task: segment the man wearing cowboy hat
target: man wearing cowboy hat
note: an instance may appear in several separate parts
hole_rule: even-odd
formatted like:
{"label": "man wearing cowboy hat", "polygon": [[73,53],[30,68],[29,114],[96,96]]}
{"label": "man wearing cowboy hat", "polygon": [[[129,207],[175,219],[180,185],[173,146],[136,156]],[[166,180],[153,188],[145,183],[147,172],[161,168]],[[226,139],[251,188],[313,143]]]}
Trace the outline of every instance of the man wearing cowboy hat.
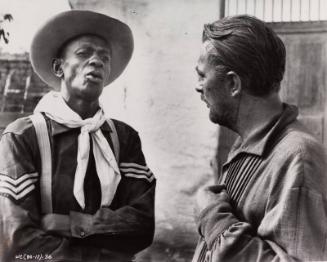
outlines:
{"label": "man wearing cowboy hat", "polygon": [[0,142],[0,260],[4,262],[25,259],[34,261],[51,259],[55,261],[131,261],[133,255],[151,244],[154,232],[154,203],[155,179],[145,162],[138,133],[125,123],[107,118],[98,101],[104,87],[115,80],[123,71],[130,59],[133,49],[133,39],[131,31],[127,25],[113,18],[93,12],[76,10],[61,13],[51,19],[36,33],[31,46],[31,60],[34,69],[41,79],[56,90],[49,93],[42,98],[31,117],[21,118],[10,124],[4,132]]}

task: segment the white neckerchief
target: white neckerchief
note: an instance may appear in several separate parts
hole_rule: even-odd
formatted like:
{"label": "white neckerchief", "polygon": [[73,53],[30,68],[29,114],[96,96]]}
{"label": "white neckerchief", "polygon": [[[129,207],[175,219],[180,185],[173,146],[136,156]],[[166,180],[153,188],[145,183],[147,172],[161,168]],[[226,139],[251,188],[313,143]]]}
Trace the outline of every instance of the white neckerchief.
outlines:
{"label": "white neckerchief", "polygon": [[84,181],[89,159],[90,145],[90,135],[92,139],[93,150],[96,166],[96,170],[100,181],[101,189],[101,206],[109,205],[112,201],[121,178],[119,169],[114,155],[100,128],[106,120],[102,107],[92,118],[83,119],[67,105],[62,96],[59,92],[51,91],[40,100],[34,111],[35,112],[43,112],[51,119],[70,128],[76,128],[81,127],[81,132],[78,138],[77,166],[74,181],[74,195],[80,206],[84,209],[85,207],[84,185]]}

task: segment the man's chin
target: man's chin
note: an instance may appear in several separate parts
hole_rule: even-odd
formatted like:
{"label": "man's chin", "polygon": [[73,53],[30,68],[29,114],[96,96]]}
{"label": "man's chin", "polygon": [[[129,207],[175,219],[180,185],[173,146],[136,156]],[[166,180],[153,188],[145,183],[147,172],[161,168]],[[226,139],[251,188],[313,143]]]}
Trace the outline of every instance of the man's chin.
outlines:
{"label": "man's chin", "polygon": [[209,116],[210,121],[215,124],[217,124],[221,126],[223,126],[227,128],[229,128],[230,124],[228,120],[228,118],[227,120],[225,116],[225,118],[221,116],[210,113]]}
{"label": "man's chin", "polygon": [[102,94],[103,88],[103,84],[91,82],[88,82],[81,90],[80,88],[80,93],[87,98],[87,97],[92,98],[97,98]]}
{"label": "man's chin", "polygon": [[213,114],[210,112],[209,113],[209,118],[212,123],[216,124],[220,124],[219,117],[218,116]]}
{"label": "man's chin", "polygon": [[99,90],[98,89],[96,93],[96,90],[90,90],[86,89],[88,90],[81,90],[80,89],[79,96],[82,100],[92,102],[98,100],[100,96],[102,93],[102,88],[101,91]]}

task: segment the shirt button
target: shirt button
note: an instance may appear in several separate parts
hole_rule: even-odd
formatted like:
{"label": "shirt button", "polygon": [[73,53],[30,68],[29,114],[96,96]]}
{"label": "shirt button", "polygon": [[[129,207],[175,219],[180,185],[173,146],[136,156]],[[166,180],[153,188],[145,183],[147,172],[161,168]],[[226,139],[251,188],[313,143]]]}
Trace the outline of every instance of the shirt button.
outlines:
{"label": "shirt button", "polygon": [[81,237],[84,237],[85,236],[85,232],[83,231],[81,231],[80,234]]}

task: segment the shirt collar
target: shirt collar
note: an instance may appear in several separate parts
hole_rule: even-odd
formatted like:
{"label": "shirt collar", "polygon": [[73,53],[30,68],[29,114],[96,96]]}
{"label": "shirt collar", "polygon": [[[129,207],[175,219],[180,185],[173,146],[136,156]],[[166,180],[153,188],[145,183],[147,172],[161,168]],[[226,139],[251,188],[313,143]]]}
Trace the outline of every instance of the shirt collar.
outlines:
{"label": "shirt collar", "polygon": [[[51,119],[49,119],[51,123],[52,131],[52,135],[54,136],[59,134],[64,133],[72,129],[64,125],[60,124],[55,121]],[[105,121],[101,127],[100,126],[101,131],[110,132],[112,132],[112,130],[107,122]]]}
{"label": "shirt collar", "polygon": [[267,147],[267,145],[272,145],[277,138],[278,138],[281,131],[283,129],[292,122],[295,121],[298,115],[298,111],[297,107],[293,105],[283,104],[283,110],[281,114],[277,116],[272,119],[268,123],[261,127],[256,130],[247,139],[243,141],[240,137],[237,138],[228,156],[227,162],[224,164],[226,165],[232,161],[235,157],[241,153],[252,154],[252,155],[263,156],[264,154],[270,147]]}

